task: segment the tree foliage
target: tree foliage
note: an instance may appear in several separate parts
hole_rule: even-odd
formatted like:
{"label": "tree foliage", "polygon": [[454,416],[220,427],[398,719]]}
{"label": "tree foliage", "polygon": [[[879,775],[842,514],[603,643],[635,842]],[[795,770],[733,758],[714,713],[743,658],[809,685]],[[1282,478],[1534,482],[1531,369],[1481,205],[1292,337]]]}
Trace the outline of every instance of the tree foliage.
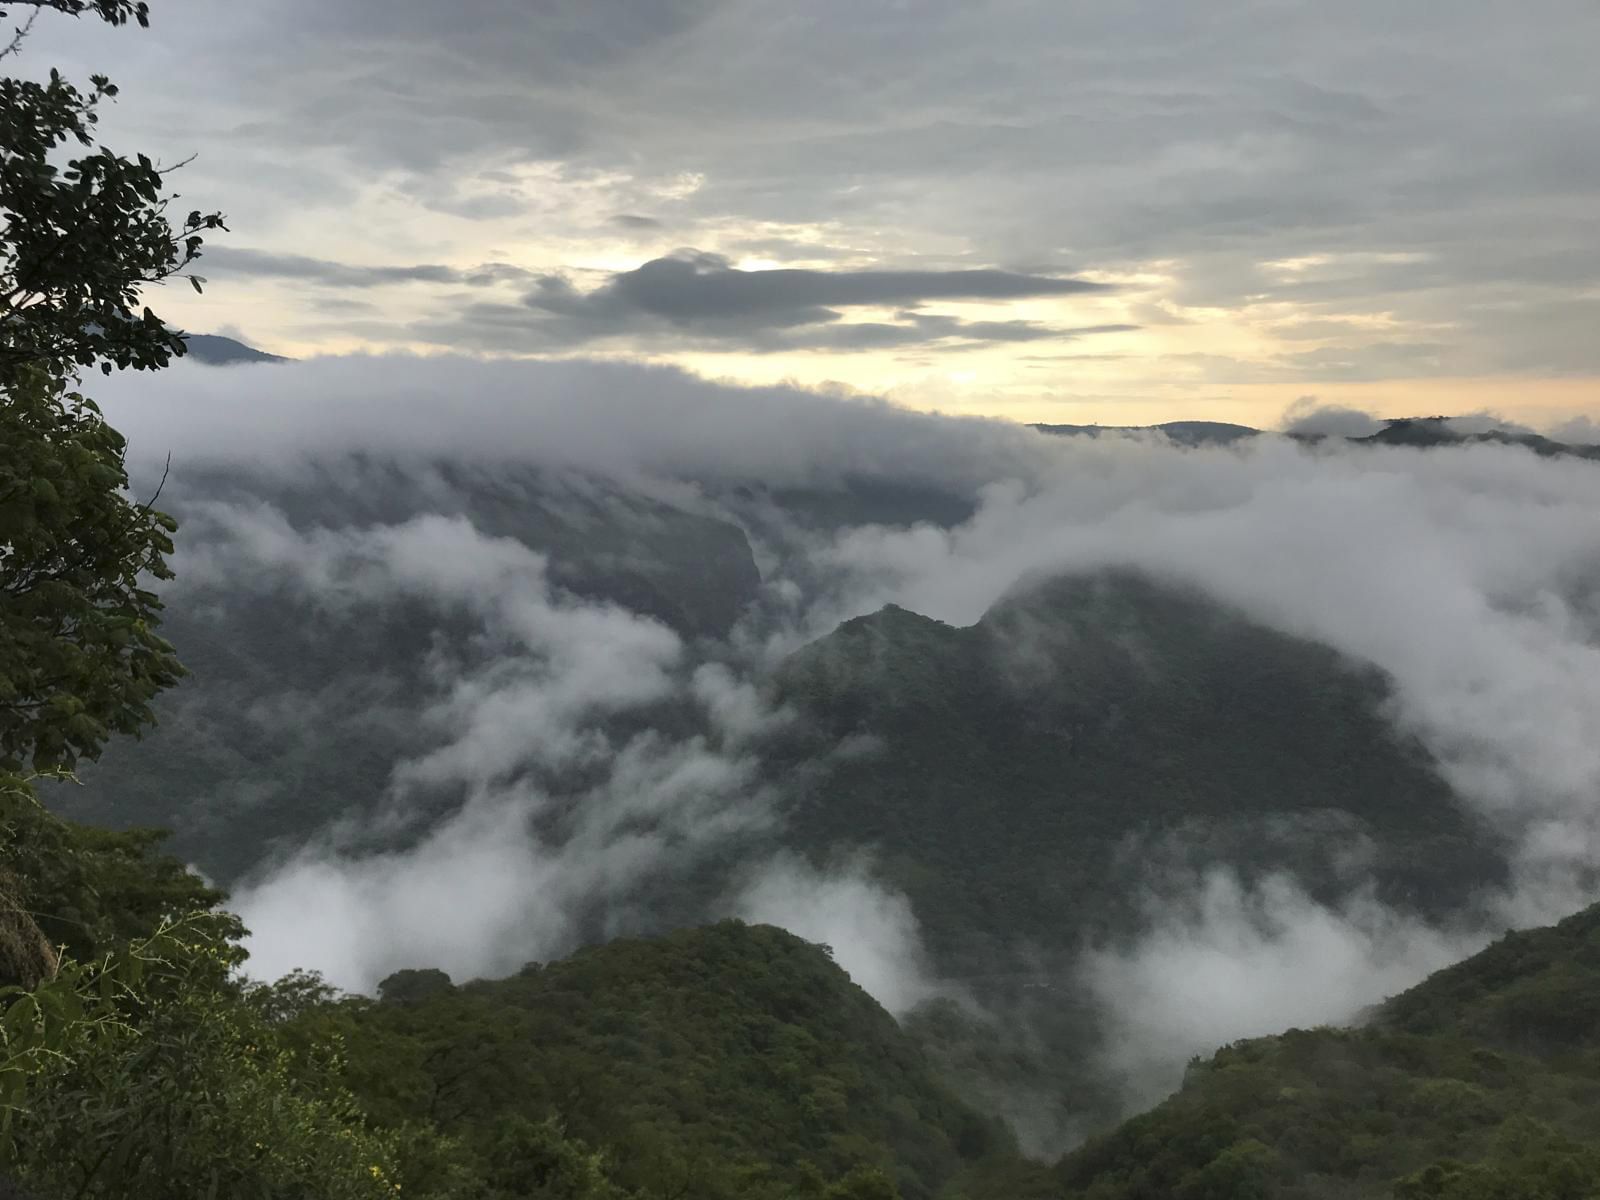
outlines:
{"label": "tree foliage", "polygon": [[356,998],[310,1009],[293,1023],[310,1047],[336,1037],[346,1047],[346,1081],[381,1127],[398,1129],[430,1124],[458,1144],[458,1161],[495,1196],[570,1195],[737,1197],[926,1197],[989,1165],[1015,1163],[1014,1147],[1005,1132],[942,1088],[911,1038],[821,950],[781,930],[728,922],[647,939],[621,939],[505,979],[452,986],[439,972],[402,972],[383,983],[381,1003]]}
{"label": "tree foliage", "polygon": [[55,981],[16,998],[0,1018],[0,1158],[42,1194],[128,1200],[157,1196],[177,1200],[238,1197],[370,1200],[398,1195],[391,1140],[367,1131],[352,1101],[324,1074],[300,1072],[266,1020],[244,998],[232,977],[239,953],[203,914],[194,914],[93,963],[69,963]]}
{"label": "tree foliage", "polygon": [[1297,1200],[1394,1196],[1402,1200],[1580,1200],[1600,1193],[1600,1038],[1593,1016],[1600,1011],[1600,911],[1598,906],[1549,928],[1513,935],[1384,1004],[1366,1029],[1297,1031],[1235,1044],[1192,1066],[1182,1090],[1163,1104],[1066,1157],[1057,1171],[1062,1194],[1102,1200],[1139,1197],[1268,1196]]}
{"label": "tree foliage", "polygon": [[147,582],[171,577],[164,558],[172,551],[173,520],[128,497],[123,438],[104,421],[94,404],[38,365],[12,369],[0,409],[0,770],[72,768],[80,757],[94,758],[112,733],[134,734],[154,719],[149,701],[182,674],[171,646],[156,633],[162,604]]}
{"label": "tree foliage", "polygon": [[[160,603],[143,581],[166,579],[172,520],[129,496],[124,441],[75,385],[83,368],[159,368],[184,351],[182,338],[140,302],[143,289],[184,271],[200,253],[204,231],[224,227],[220,214],[188,213],[176,232],[167,216],[166,173],[143,154],[128,159],[97,143],[100,109],[117,91],[107,78],[96,76],[84,93],[52,70],[46,80],[0,77],[0,770],[71,768],[80,757],[95,757],[110,733],[133,733],[152,719],[149,700],[179,675],[171,649],[155,632]],[[36,6],[74,14],[90,11],[115,24],[146,21],[145,5],[116,0],[53,0]],[[69,145],[81,153],[61,161]]]}

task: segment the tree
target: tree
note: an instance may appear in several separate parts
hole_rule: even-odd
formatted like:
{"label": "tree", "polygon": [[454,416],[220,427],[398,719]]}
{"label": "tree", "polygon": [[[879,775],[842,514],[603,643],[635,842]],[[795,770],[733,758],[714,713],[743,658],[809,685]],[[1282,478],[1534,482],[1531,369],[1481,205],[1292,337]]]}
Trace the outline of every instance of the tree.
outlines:
{"label": "tree", "polygon": [[[202,284],[188,269],[200,253],[204,231],[225,228],[221,214],[188,213],[176,233],[167,217],[166,171],[141,154],[130,160],[97,143],[98,110],[118,92],[103,75],[84,93],[52,70],[47,81],[0,78],[0,771],[70,770],[80,757],[95,758],[111,733],[136,733],[153,719],[149,701],[182,673],[169,645],[156,634],[161,603],[142,581],[166,579],[172,520],[129,496],[124,441],[76,386],[84,367],[158,369],[185,350],[182,337],[141,304],[141,289],[177,275]],[[125,0],[27,0],[33,8],[96,15],[113,24],[147,23],[146,5]],[[85,152],[58,166],[58,150],[74,143]],[[26,27],[0,54],[16,53]]]}

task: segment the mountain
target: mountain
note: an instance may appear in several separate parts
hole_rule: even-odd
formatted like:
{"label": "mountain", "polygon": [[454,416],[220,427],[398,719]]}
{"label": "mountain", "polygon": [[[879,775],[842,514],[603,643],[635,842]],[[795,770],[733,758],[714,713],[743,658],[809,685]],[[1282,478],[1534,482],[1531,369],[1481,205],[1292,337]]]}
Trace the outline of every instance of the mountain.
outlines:
{"label": "mountain", "polygon": [[1168,422],[1149,426],[1114,426],[1035,423],[1032,428],[1048,434],[1066,436],[1098,436],[1104,433],[1161,433],[1177,444],[1190,446],[1209,445],[1224,445],[1259,435],[1261,431],[1251,427],[1231,423],[1193,420]]}
{"label": "mountain", "polygon": [[852,621],[791,657],[776,673],[776,693],[800,718],[770,755],[788,782],[784,843],[824,864],[868,847],[878,876],[909,898],[935,973],[977,1000],[995,1020],[940,1005],[912,1014],[909,1026],[950,1079],[1009,1119],[1037,1152],[1125,1114],[1117,1074],[1098,1060],[1104,1012],[1080,973],[1084,945],[1123,945],[1150,927],[1150,908],[1220,870],[1249,885],[1284,875],[1318,901],[1336,906],[1364,888],[1397,910],[1431,917],[1470,911],[1480,890],[1506,879],[1506,850],[1446,785],[1423,747],[1393,730],[1388,679],[1322,646],[1266,628],[1190,589],[1135,573],[1114,571],[1031,582],[1001,600],[972,627],[957,628],[894,606]]}
{"label": "mountain", "polygon": [[1536,434],[1497,429],[1466,433],[1454,427],[1449,417],[1431,417],[1390,420],[1381,431],[1366,437],[1350,440],[1364,444],[1428,448],[1442,446],[1479,444],[1515,445],[1527,448],[1544,457],[1568,456],[1600,460],[1600,446],[1566,444]]}
{"label": "mountain", "polygon": [[1016,1165],[1014,1147],[1002,1127],[970,1108],[938,1082],[914,1041],[818,947],[778,929],[730,921],[647,939],[619,939],[547,965],[531,964],[510,978],[454,986],[438,971],[406,971],[384,982],[381,1002],[355,1000],[315,1009],[300,1020],[304,1037],[323,1040],[336,1032],[344,1042],[350,1087],[383,1127],[432,1120],[463,1146],[472,1169],[484,1172],[494,1160],[493,1130],[519,1118],[533,1124],[559,1112],[565,1135],[607,1151],[616,1184],[643,1192],[715,1197],[793,1195],[811,1178],[834,1179],[864,1168],[882,1171],[908,1200],[930,1197],[964,1173]]}
{"label": "mountain", "polygon": [[1600,912],[1597,906],[1546,929],[1511,934],[1472,958],[1446,969],[1380,1007],[1363,1028],[1300,1030],[1235,1044],[1192,1066],[1181,1090],[1163,1104],[1067,1156],[1058,1167],[1056,1195],[1109,1200],[1138,1197],[1280,1197],[1288,1200],[1380,1198],[1459,1200],[1586,1197],[1600,1189],[1600,967]]}
{"label": "mountain", "polygon": [[[82,787],[53,789],[52,804],[66,816],[124,826],[157,826],[175,831],[173,846],[220,881],[232,882],[280,848],[295,846],[332,822],[351,819],[379,805],[395,765],[424,745],[435,664],[442,658],[460,661],[459,670],[488,669],[505,649],[485,638],[481,625],[449,598],[422,593],[363,599],[347,592],[334,604],[292,586],[284,572],[236,571],[180,583],[170,597],[163,633],[176,647],[191,675],[157,702],[160,726],[144,740],[122,742],[81,771]],[[419,489],[414,468],[356,457],[289,477],[194,467],[176,474],[163,505],[182,522],[184,550],[197,559],[226,548],[237,533],[207,525],[203,517],[221,508],[309,538],[358,534],[422,520],[460,520],[486,538],[500,539],[544,557],[550,582],[579,601],[621,606],[690,640],[723,638],[755,596],[761,577],[744,532],[731,522],[580,474],[531,468],[487,474],[444,462],[425,468],[433,486]],[[440,798],[438,816],[452,810],[460,796]]]}
{"label": "mountain", "polygon": [[[356,454],[282,470],[181,464],[162,499],[184,524],[165,630],[194,674],[157,702],[162,723],[143,743],[120,742],[50,802],[80,820],[175,828],[174,850],[225,886],[299,879],[273,867],[309,842],[319,882],[347,901],[377,950],[340,982],[364,988],[411,956],[413,935],[385,890],[434,873],[471,893],[470,864],[511,838],[526,839],[491,915],[507,941],[471,969],[498,970],[622,934],[657,934],[739,912],[775,861],[868,880],[901,904],[932,994],[977,1000],[912,1013],[906,1031],[942,1076],[1024,1129],[1034,1150],[1121,1117],[1125,1098],[1103,1062],[1104,1003],[1081,978],[1084,947],[1127,946],[1152,930],[1163,907],[1218,871],[1249,885],[1284,875],[1315,899],[1336,905],[1365,890],[1407,915],[1463,917],[1506,873],[1506,847],[1452,792],[1423,746],[1396,731],[1390,680],[1326,647],[1267,628],[1196,590],[1159,577],[1114,570],[1025,582],[965,629],[896,606],[850,620],[771,666],[795,623],[790,596],[828,596],[834,534],[878,522],[929,532],[969,517],[974,499],[932,486],[647,486],[565,468],[393,460]],[[804,929],[808,898],[782,896],[762,918]],[[249,910],[277,935],[292,918],[280,907]],[[443,750],[449,771],[417,771]],[[504,823],[480,836],[485,810]]]}
{"label": "mountain", "polygon": [[260,351],[234,339],[218,335],[196,334],[185,334],[184,339],[187,349],[186,357],[191,361],[210,366],[228,366],[285,362],[290,360],[284,357]]}
{"label": "mountain", "polygon": [[[1569,456],[1600,460],[1600,446],[1562,443],[1535,433],[1498,429],[1469,432],[1456,428],[1453,417],[1389,418],[1376,434],[1342,439],[1352,444],[1425,448],[1477,444],[1521,445],[1544,457]],[[1177,421],[1148,426],[1113,426],[1036,423],[1030,427],[1051,435],[1096,437],[1106,433],[1131,434],[1160,433],[1177,444],[1187,446],[1228,445],[1263,434],[1261,430],[1237,424],[1203,421]],[[1284,435],[1308,442],[1320,442],[1332,435],[1291,433]]]}
{"label": "mountain", "polygon": [[[885,876],[910,896],[929,941],[948,970],[987,972],[1008,943],[1060,948],[1137,923],[1143,888],[1204,864],[1233,866],[1248,878],[1286,870],[1317,896],[1332,899],[1350,884],[1347,853],[1362,848],[1358,870],[1388,902],[1431,914],[1456,909],[1505,870],[1492,838],[1451,792],[1420,745],[1397,736],[1385,715],[1388,681],[1323,646],[1270,630],[1188,589],[1131,573],[1112,572],[1036,582],[1003,599],[974,626],[958,629],[894,606],[852,621],[788,659],[777,675],[777,694],[805,718],[785,753],[796,783],[788,836],[819,856],[838,844],[874,846]],[[847,743],[860,752],[826,757],[824,747]],[[800,762],[828,764],[804,773]]]}

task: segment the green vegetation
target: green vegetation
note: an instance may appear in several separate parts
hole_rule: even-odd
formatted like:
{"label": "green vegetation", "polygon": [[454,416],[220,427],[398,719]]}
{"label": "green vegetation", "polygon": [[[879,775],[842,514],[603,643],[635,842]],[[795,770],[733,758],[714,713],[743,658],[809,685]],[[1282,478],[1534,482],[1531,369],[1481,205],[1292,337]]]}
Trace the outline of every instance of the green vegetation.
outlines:
{"label": "green vegetation", "polygon": [[[167,218],[163,171],[143,155],[128,159],[96,143],[100,108],[117,90],[103,75],[84,93],[53,71],[46,82],[0,77],[0,442],[0,756],[0,770],[71,768],[80,757],[95,758],[110,733],[133,733],[152,719],[149,703],[180,671],[169,646],[154,633],[161,604],[140,578],[165,579],[173,522],[127,496],[123,441],[75,385],[83,367],[157,369],[184,352],[182,338],[139,302],[141,289],[183,272],[199,254],[204,231],[223,227],[220,215],[191,212],[175,233]],[[39,0],[35,7],[97,14],[113,24],[147,20],[145,6],[120,0]],[[75,144],[81,152],[63,162],[62,150]],[[22,32],[5,53],[22,46]]]}
{"label": "green vegetation", "polygon": [[1383,1005],[1366,1029],[1299,1031],[1238,1043],[1193,1066],[1177,1096],[1068,1156],[1056,1171],[1063,1194],[1101,1200],[1141,1197],[1421,1198],[1460,1200],[1579,1200],[1600,1190],[1600,1023],[1600,913],[1597,906],[1550,929],[1515,934]]}
{"label": "green vegetation", "polygon": [[[1493,840],[1451,792],[1420,746],[1399,741],[1384,715],[1387,681],[1320,645],[1275,632],[1183,589],[1131,574],[1111,573],[1040,583],[1000,602],[975,626],[958,629],[895,607],[847,623],[791,658],[780,674],[780,695],[808,717],[807,732],[788,751],[793,762],[827,760],[829,769],[805,773],[789,835],[820,856],[839,843],[877,846],[888,878],[907,892],[944,970],[984,972],[1004,959],[1004,941],[1073,949],[1084,932],[1128,925],[1145,868],[1229,865],[1246,875],[1287,870],[1317,896],[1335,897],[1348,885],[1329,846],[1369,839],[1376,857],[1369,864],[1384,900],[1427,912],[1457,910],[1476,888],[1504,874]],[[855,737],[860,753],[826,756],[826,748]]]}
{"label": "green vegetation", "polygon": [[[0,1134],[0,1164],[43,1197],[107,1197],[324,1196],[341,1200],[394,1195],[395,1151],[389,1139],[371,1133],[329,1064],[307,1071],[285,1043],[271,1017],[278,988],[249,988],[237,977],[239,922],[213,906],[218,896],[176,861],[159,853],[157,836],[142,832],[118,834],[69,824],[43,811],[26,788],[10,781],[0,788],[0,877],[9,880],[0,917]],[[47,930],[65,955],[42,970],[13,971],[6,936],[29,927]]]}
{"label": "green vegetation", "polygon": [[241,981],[238,921],[215,907],[218,895],[160,850],[157,835],[82,827],[47,814],[23,787],[1,795],[8,910],[62,935],[65,957],[0,991],[0,1164],[43,1197],[394,1197],[495,1200],[517,1197],[810,1197],[827,1200],[979,1194],[1023,1169],[1006,1132],[944,1091],[914,1042],[823,951],[779,930],[732,922],[655,939],[617,941],[501,981],[454,985],[440,971],[402,971],[384,982],[380,1000],[337,996],[313,976],[294,974],[268,987]]}
{"label": "green vegetation", "polygon": [[[381,1126],[399,1131],[432,1122],[458,1149],[449,1169],[503,1188],[508,1145],[552,1130],[602,1151],[603,1174],[619,1194],[714,1197],[823,1195],[830,1185],[856,1187],[881,1176],[876,1193],[921,1197],[1016,1162],[1008,1135],[943,1089],[911,1039],[818,948],[778,929],[726,922],[654,938],[617,940],[499,981],[452,986],[439,972],[403,972],[384,982],[379,1002],[356,998],[313,1004],[289,1025],[311,1048],[335,1038],[345,1049],[345,1081]],[[435,1184],[442,1168],[410,1165],[419,1187]]]}

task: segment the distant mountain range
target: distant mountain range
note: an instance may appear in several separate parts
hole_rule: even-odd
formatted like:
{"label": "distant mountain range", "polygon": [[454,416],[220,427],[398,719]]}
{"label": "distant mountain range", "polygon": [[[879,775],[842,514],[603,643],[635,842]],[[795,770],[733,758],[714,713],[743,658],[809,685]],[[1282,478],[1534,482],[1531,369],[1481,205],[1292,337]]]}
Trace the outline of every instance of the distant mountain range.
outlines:
{"label": "distant mountain range", "polygon": [[[1566,455],[1600,460],[1600,445],[1579,445],[1559,442],[1537,434],[1503,430],[1462,432],[1452,427],[1451,417],[1437,416],[1389,419],[1378,433],[1344,440],[1360,444],[1424,447],[1481,443],[1522,445],[1544,456]],[[1269,432],[1245,425],[1199,420],[1181,420],[1145,426],[1129,426],[1035,423],[1030,427],[1050,435],[1097,437],[1106,434],[1159,434],[1178,444],[1188,446],[1228,445]],[[186,334],[189,360],[208,366],[233,366],[287,362],[293,360],[256,349],[235,339],[219,335]],[[1289,434],[1303,441],[1318,442],[1331,435]]]}
{"label": "distant mountain range", "polygon": [[[1600,446],[1562,443],[1534,433],[1500,429],[1465,432],[1453,427],[1451,417],[1434,416],[1390,419],[1374,434],[1342,439],[1355,444],[1403,446],[1423,448],[1483,443],[1525,446],[1544,456],[1566,455],[1600,460]],[[1182,446],[1227,445],[1271,432],[1237,424],[1203,421],[1177,421],[1147,426],[1110,426],[1037,423],[1031,428],[1056,436],[1099,436],[1105,434],[1159,434]],[[1336,435],[1291,433],[1286,435],[1312,444]]]}
{"label": "distant mountain range", "polygon": [[1231,423],[1202,421],[1176,421],[1147,426],[1115,426],[1035,423],[1031,427],[1045,433],[1063,436],[1099,436],[1103,434],[1124,434],[1159,433],[1180,444],[1187,445],[1227,444],[1258,435],[1261,431],[1251,427]]}

